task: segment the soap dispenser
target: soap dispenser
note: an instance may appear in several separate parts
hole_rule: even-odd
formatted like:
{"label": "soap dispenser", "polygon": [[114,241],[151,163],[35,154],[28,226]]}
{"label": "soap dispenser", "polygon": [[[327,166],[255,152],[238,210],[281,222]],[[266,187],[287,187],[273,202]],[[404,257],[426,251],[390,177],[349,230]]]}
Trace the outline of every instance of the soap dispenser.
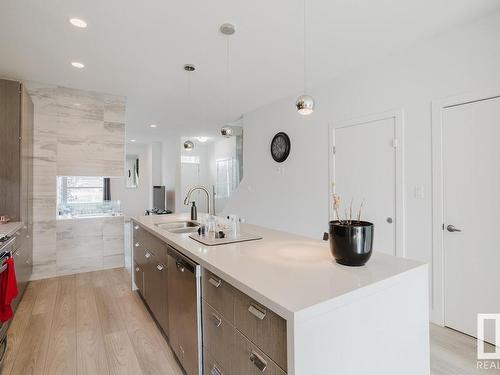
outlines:
{"label": "soap dispenser", "polygon": [[193,202],[190,203],[192,203],[191,210],[191,220],[197,220],[197,208],[194,200]]}

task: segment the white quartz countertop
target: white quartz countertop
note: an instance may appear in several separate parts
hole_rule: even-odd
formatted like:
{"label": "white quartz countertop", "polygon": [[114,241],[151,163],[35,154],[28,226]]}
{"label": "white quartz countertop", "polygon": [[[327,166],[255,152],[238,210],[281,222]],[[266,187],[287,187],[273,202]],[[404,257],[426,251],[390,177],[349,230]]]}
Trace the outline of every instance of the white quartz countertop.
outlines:
{"label": "white quartz countertop", "polygon": [[6,236],[12,236],[17,231],[23,227],[23,222],[9,222],[5,224],[0,224],[0,238]]}
{"label": "white quartz countertop", "polygon": [[141,226],[174,247],[179,251],[288,320],[293,319],[305,319],[348,303],[351,298],[362,298],[377,292],[381,288],[389,287],[410,273],[428,265],[414,261],[378,253],[374,253],[368,263],[362,267],[348,267],[337,264],[331,255],[328,242],[305,237],[248,224],[242,224],[241,231],[262,236],[261,240],[216,246],[206,246],[192,239],[186,234],[173,234],[157,227],[156,223],[189,219],[189,215],[182,215],[145,216],[134,218]]}

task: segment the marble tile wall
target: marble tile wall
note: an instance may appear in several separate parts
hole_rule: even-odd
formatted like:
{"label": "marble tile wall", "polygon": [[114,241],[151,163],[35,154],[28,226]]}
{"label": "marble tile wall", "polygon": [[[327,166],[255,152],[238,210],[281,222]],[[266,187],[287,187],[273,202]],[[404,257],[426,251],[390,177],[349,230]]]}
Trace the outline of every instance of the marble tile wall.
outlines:
{"label": "marble tile wall", "polygon": [[64,275],[97,270],[124,266],[124,217],[112,217],[106,218],[102,218],[91,218],[75,219],[57,220],[56,225],[56,244],[57,252],[56,256],[57,272],[58,275]]}
{"label": "marble tile wall", "polygon": [[[124,169],[125,139],[125,113],[126,99],[123,97],[32,82],[25,82],[34,103],[35,110],[34,133],[34,179],[33,183],[34,247],[34,269],[33,278],[43,278],[59,275],[121,266],[123,262],[123,218],[92,218],[69,220],[79,222],[60,221],[56,220],[56,175],[123,177]],[[114,222],[121,219],[121,226]]]}

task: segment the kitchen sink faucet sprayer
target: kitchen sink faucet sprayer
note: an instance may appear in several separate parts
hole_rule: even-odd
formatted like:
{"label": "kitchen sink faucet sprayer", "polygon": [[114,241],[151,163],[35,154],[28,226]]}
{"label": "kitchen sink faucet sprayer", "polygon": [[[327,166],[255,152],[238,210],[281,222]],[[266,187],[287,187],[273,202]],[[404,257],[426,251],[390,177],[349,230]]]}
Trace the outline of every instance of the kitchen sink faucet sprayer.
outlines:
{"label": "kitchen sink faucet sprayer", "polygon": [[192,193],[197,190],[201,190],[204,191],[207,197],[207,207],[209,215],[215,215],[214,208],[214,198],[210,196],[210,194],[209,190],[205,188],[206,187],[199,185],[201,186],[195,186],[189,189],[189,190],[185,199],[184,200],[184,205],[189,205]]}

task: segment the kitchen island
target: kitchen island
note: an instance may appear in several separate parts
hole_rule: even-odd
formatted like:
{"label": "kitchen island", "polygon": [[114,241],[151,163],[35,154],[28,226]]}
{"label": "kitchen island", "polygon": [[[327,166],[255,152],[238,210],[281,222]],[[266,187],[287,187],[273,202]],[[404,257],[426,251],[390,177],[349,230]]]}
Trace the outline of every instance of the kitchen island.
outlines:
{"label": "kitchen island", "polygon": [[[235,335],[257,349],[248,351],[253,366],[251,372],[238,367],[242,363],[235,360],[227,359],[228,374],[241,375],[249,373],[289,374],[293,375],[328,374],[398,374],[421,375],[429,374],[428,277],[427,265],[401,258],[375,253],[365,267],[352,268],[339,265],[334,262],[326,242],[247,224],[242,224],[242,231],[262,236],[261,240],[216,246],[206,246],[192,239],[186,234],[172,233],[160,228],[155,224],[189,219],[187,215],[141,216],[134,219],[134,228],[139,228],[201,266],[207,280],[205,288],[225,282],[234,295],[231,313],[219,312],[207,295],[207,302],[200,303],[204,314],[209,309],[217,324],[226,324],[231,327],[235,326]],[[238,300],[243,304],[250,300],[248,310],[263,321],[267,310],[278,326],[283,319],[285,354],[273,354],[274,347],[257,336],[258,327],[250,323],[250,329],[238,322]],[[205,373],[218,373],[205,363]],[[212,360],[210,347],[204,361]],[[204,329],[203,347],[209,346],[205,341],[207,333]],[[272,354],[267,353],[262,349],[267,347]],[[227,362],[225,358],[213,362]]]}

